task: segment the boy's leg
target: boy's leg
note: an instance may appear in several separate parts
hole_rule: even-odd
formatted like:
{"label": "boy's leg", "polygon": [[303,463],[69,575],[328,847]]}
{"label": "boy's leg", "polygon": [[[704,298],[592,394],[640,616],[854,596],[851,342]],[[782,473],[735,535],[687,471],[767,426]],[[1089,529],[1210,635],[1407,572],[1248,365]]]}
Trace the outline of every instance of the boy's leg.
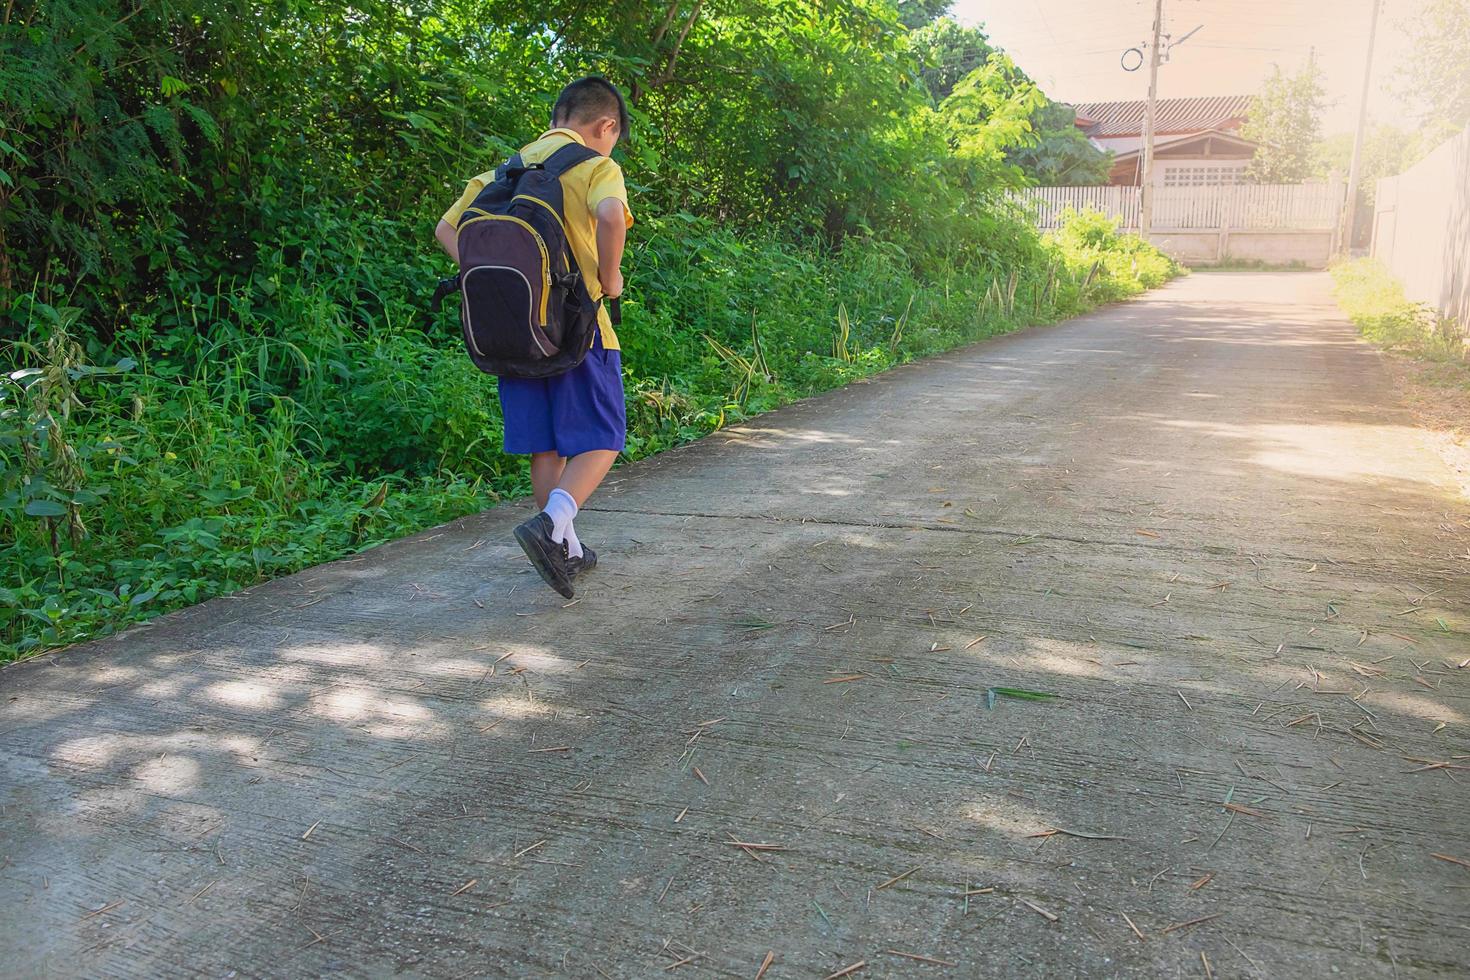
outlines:
{"label": "boy's leg", "polygon": [[[531,475],[538,506],[544,508],[551,497],[564,467],[564,460],[556,450],[552,395],[547,380],[501,378],[498,388],[504,422],[504,451],[508,454],[531,456]],[[550,539],[554,520],[544,510],[515,529],[514,536],[544,581],[567,598],[572,598],[571,573],[562,545]]]}
{"label": "boy's leg", "polygon": [[531,454],[530,473],[537,507],[542,509],[546,507],[551,491],[556,489],[562,478],[567,461],[554,450]]}
{"label": "boy's leg", "polygon": [[596,556],[584,550],[577,538],[573,520],[609,472],[625,443],[626,417],[620,351],[605,349],[600,332],[582,363],[570,373],[548,381],[553,403],[552,413],[558,451],[567,458],[548,507],[556,524],[555,536],[565,540],[571,558],[585,558],[581,571],[595,566]]}
{"label": "boy's leg", "polygon": [[625,440],[626,418],[619,351],[604,349],[599,334],[583,363],[568,373],[544,380],[551,410],[551,428],[559,459],[532,459],[533,482],[542,511],[517,529],[517,536],[534,563],[541,559],[538,569],[546,581],[565,596],[572,597],[571,577],[596,566],[596,556],[579,543],[573,523],[580,506],[588,500],[613,466]]}
{"label": "boy's leg", "polygon": [[591,450],[577,455],[568,460],[555,486],[571,495],[579,507],[583,506],[610,471],[618,456],[615,450]]}
{"label": "boy's leg", "polygon": [[618,453],[612,450],[589,450],[580,453],[565,461],[557,484],[550,492],[542,510],[552,521],[551,540],[556,543],[565,543],[569,559],[583,560],[577,571],[595,567],[596,556],[585,550],[578,539],[573,522],[580,508],[592,494],[607,474],[616,460]]}

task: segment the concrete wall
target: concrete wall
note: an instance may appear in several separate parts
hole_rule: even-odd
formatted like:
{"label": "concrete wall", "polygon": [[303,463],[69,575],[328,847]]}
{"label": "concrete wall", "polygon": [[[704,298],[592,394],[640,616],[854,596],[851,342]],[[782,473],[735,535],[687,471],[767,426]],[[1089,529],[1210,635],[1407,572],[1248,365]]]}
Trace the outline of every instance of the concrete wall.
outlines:
{"label": "concrete wall", "polygon": [[1333,233],[1328,231],[1252,230],[1223,233],[1211,231],[1156,232],[1149,237],[1151,241],[1177,260],[1193,265],[1208,265],[1227,260],[1258,261],[1275,265],[1302,264],[1310,268],[1325,268],[1332,255]]}
{"label": "concrete wall", "polygon": [[1325,268],[1331,259],[1334,236],[1332,231],[1241,231],[1230,233],[1225,247],[1227,258],[1260,261],[1271,264],[1301,263],[1311,268]]}
{"label": "concrete wall", "polygon": [[1378,181],[1376,194],[1372,254],[1384,262],[1402,283],[1409,298],[1430,305],[1465,324],[1470,324],[1470,128],[1435,149],[1422,161],[1400,175]]}
{"label": "concrete wall", "polygon": [[1213,263],[1219,261],[1219,233],[1211,231],[1190,232],[1155,232],[1150,235],[1150,241],[1176,260],[1190,265]]}

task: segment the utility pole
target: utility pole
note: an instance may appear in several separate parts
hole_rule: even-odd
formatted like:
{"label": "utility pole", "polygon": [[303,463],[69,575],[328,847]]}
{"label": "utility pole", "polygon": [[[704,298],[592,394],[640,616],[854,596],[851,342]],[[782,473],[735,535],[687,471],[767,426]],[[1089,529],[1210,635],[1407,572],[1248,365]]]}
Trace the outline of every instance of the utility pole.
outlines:
{"label": "utility pole", "polygon": [[1355,225],[1361,169],[1361,159],[1366,127],[1367,103],[1369,92],[1380,0],[1370,0],[1371,10],[1370,28],[1357,123],[1350,166],[1344,217],[1345,224],[1340,236],[1340,254],[1349,254]]}
{"label": "utility pole", "polygon": [[1152,229],[1154,168],[1154,136],[1157,98],[1157,80],[1160,63],[1163,10],[1163,0],[1155,0],[1155,12],[1150,50],[1150,74],[1143,133],[1143,171],[1141,197],[1140,233],[1146,241]]}

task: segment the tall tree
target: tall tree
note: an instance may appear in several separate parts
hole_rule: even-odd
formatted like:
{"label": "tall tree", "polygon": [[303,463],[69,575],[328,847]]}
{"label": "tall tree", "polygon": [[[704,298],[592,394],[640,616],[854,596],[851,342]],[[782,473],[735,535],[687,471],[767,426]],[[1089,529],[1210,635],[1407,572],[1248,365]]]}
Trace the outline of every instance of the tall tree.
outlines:
{"label": "tall tree", "polygon": [[[962,25],[947,17],[936,20],[913,33],[913,45],[925,64],[920,74],[934,101],[941,105],[978,70],[988,70],[987,82],[992,94],[999,88],[1024,96],[1031,108],[1026,127],[1011,126],[1004,137],[1012,140],[1003,154],[1006,162],[1018,168],[1028,177],[1042,184],[1079,185],[1105,183],[1111,156],[1093,146],[1075,126],[1075,112],[1068,106],[1050,101],[1018,66],[991,44],[983,29]],[[1014,103],[992,98],[991,105],[968,116],[975,122],[989,122],[1003,104],[1007,108],[1006,119],[1014,122]],[[998,125],[989,126],[990,139],[1002,131]]]}
{"label": "tall tree", "polygon": [[1300,72],[1286,76],[1277,65],[1259,93],[1240,136],[1257,144],[1255,155],[1246,171],[1247,180],[1258,183],[1294,183],[1309,179],[1314,174],[1316,149],[1321,139],[1321,120],[1325,91],[1322,84],[1322,72],[1311,58]]}
{"label": "tall tree", "polygon": [[911,30],[919,28],[945,15],[952,5],[953,0],[898,0],[896,6],[902,23]]}
{"label": "tall tree", "polygon": [[935,102],[942,102],[967,75],[984,64],[997,49],[991,45],[982,28],[965,26],[948,17],[943,17],[926,24],[913,32],[912,45],[924,64],[920,75]]}
{"label": "tall tree", "polygon": [[939,113],[950,129],[950,142],[957,157],[987,170],[995,183],[1022,184],[1021,171],[1006,159],[1009,149],[1035,141],[1030,117],[1046,104],[1046,98],[1039,88],[1022,74],[1007,55],[996,51],[984,64],[967,75],[940,105]]}
{"label": "tall tree", "polygon": [[1403,93],[1422,108],[1422,122],[1447,122],[1458,128],[1470,123],[1470,0],[1430,0],[1417,17],[1407,25],[1413,54],[1398,71]]}
{"label": "tall tree", "polygon": [[[258,278],[264,257],[312,272],[356,263],[365,247],[388,248],[379,229],[358,236],[362,215],[434,215],[467,177],[496,165],[547,122],[558,88],[569,76],[603,73],[634,95],[632,136],[619,151],[647,214],[676,213],[800,235],[909,234],[916,228],[946,244],[964,222],[933,223],[914,216],[952,213],[985,197],[972,192],[1020,180],[1005,151],[1035,139],[1029,118],[1047,102],[1010,60],[994,62],[983,32],[943,19],[907,30],[893,0],[770,0],[546,0],[533,6],[505,0],[17,0],[0,4],[0,339],[20,328],[10,311],[23,293],[83,309],[99,343],[109,343],[142,297],[189,296],[139,318],[139,331],[212,330],[193,310],[228,283]],[[944,9],[940,0],[915,0],[903,8],[913,21]],[[914,175],[942,171],[956,180],[914,180]],[[957,97],[944,114],[937,108],[953,90]]]}

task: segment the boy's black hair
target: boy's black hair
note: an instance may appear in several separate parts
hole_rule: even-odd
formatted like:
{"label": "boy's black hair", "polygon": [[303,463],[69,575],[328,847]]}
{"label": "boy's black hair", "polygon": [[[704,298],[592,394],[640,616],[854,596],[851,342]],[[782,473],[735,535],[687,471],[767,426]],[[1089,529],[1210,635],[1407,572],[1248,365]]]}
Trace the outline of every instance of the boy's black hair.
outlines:
{"label": "boy's black hair", "polygon": [[619,139],[625,138],[629,131],[629,120],[626,104],[622,95],[615,85],[602,76],[587,76],[569,84],[561,91],[554,106],[552,116],[553,124],[590,122],[601,117],[610,116],[617,121],[619,128]]}

